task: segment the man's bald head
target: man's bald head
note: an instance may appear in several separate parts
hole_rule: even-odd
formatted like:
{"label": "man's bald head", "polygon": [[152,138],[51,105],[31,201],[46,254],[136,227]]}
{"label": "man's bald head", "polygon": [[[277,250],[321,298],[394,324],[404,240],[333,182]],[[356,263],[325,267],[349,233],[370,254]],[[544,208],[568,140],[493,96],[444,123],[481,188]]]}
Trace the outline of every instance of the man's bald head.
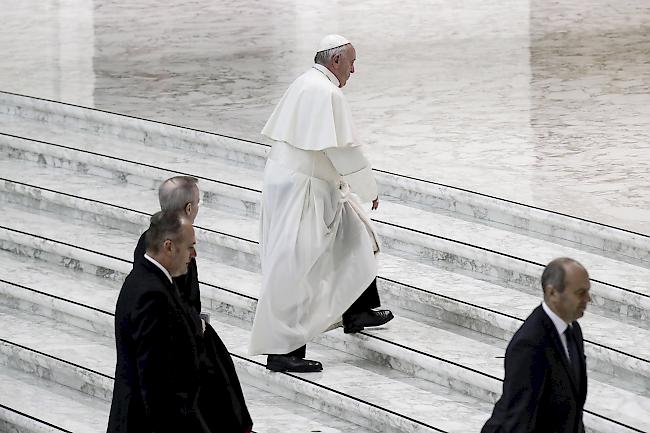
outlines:
{"label": "man's bald head", "polygon": [[198,179],[191,176],[175,176],[164,181],[159,188],[159,199],[161,210],[164,211],[178,212],[183,213],[193,222],[198,212],[198,208],[200,199],[200,193],[198,187]]}
{"label": "man's bald head", "polygon": [[570,323],[583,316],[585,310],[587,305],[591,300],[589,292],[590,288],[590,283],[589,276],[586,269],[577,261],[573,259],[565,257],[561,257],[553,260],[547,265],[542,274],[541,282],[544,293],[544,299],[547,305],[560,317],[566,322]]}

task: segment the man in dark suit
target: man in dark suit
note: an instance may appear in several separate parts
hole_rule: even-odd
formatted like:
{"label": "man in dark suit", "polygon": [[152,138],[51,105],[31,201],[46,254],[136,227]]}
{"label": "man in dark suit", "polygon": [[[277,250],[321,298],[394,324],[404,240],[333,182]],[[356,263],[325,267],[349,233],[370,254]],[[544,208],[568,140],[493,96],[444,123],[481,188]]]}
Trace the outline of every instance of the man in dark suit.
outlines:
{"label": "man in dark suit", "polygon": [[209,432],[197,411],[197,401],[201,378],[200,357],[202,350],[202,327],[198,316],[185,304],[172,278],[185,274],[191,260],[195,255],[195,241],[194,230],[190,221],[174,212],[160,212],[152,216],[146,238],[147,248],[142,260],[137,263],[125,280],[116,304],[115,320],[117,359],[113,397],[107,432],[146,433]]}
{"label": "man in dark suit", "polygon": [[[253,423],[247,408],[244,397],[234,364],[227,349],[214,329],[200,318],[203,329],[203,350],[200,355],[201,385],[198,400],[198,407],[206,424],[215,432],[227,432],[240,433],[250,431]],[[186,218],[193,224],[198,213],[200,205],[200,194],[197,178],[189,176],[175,176],[164,181],[159,188],[159,201],[162,210],[178,213]],[[201,312],[201,305],[197,264],[193,256],[186,272],[173,278],[182,299],[191,309],[191,314],[198,316]],[[141,236],[134,251],[134,267],[145,260],[145,242],[148,231],[145,231]]]}
{"label": "man in dark suit", "polygon": [[584,433],[582,417],[587,391],[587,377],[582,332],[577,320],[583,315],[590,298],[590,283],[587,271],[581,264],[571,258],[559,258],[550,262],[543,271],[541,281],[544,293],[544,302],[534,310],[515,334],[507,347],[505,359],[505,376],[502,395],[495,405],[492,415],[482,429],[482,433]]}

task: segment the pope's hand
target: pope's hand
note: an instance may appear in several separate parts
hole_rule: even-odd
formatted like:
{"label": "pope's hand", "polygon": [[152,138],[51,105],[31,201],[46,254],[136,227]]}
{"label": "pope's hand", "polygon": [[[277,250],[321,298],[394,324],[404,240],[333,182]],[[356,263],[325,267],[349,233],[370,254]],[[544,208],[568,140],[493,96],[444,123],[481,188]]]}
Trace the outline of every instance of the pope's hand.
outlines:
{"label": "pope's hand", "polygon": [[379,204],[379,199],[377,196],[372,202],[372,210],[376,210],[378,208]]}

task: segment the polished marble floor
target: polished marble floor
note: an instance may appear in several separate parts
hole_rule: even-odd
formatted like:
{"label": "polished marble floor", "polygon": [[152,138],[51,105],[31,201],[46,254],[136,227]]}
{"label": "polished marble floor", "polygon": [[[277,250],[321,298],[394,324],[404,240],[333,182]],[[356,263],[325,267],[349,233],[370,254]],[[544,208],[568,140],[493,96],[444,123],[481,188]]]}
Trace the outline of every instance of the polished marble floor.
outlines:
{"label": "polished marble floor", "polygon": [[20,2],[0,0],[0,90],[64,101],[264,142],[258,132],[288,84],[310,65],[318,38],[331,31],[346,35],[357,47],[356,72],[346,88],[360,132],[376,168],[423,178],[586,218],[650,235],[650,3],[646,0],[462,0],[361,0],[357,1],[275,0],[28,0]]}

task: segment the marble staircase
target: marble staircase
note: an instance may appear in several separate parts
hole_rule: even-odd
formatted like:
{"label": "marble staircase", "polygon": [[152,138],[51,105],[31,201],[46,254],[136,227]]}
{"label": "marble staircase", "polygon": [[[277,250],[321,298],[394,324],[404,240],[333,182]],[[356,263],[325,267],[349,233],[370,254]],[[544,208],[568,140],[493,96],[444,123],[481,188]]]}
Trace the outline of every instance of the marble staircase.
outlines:
{"label": "marble staircase", "polygon": [[[122,278],[129,272],[134,244],[157,206],[155,190],[160,181],[177,172],[199,176],[204,203],[197,219],[198,265],[204,306],[235,359],[258,432],[301,431],[461,432],[478,431],[500,394],[506,342],[541,298],[538,280],[543,264],[560,255],[575,257],[589,268],[594,301],[583,319],[590,379],[585,423],[592,432],[650,432],[650,245],[646,236],[457,189],[377,171],[382,197],[379,212],[372,213],[383,243],[378,282],[384,303],[398,316],[384,328],[347,336],[339,328],[324,334],[309,346],[309,355],[324,362],[324,373],[313,375],[272,374],[263,368],[264,357],[247,356],[246,347],[259,289],[257,216],[266,146],[209,133],[0,92],[0,300],[0,361],[4,365],[0,398],[0,431],[99,431],[105,428],[114,364],[112,313]],[[82,421],[77,422],[68,408],[83,411]]]}

